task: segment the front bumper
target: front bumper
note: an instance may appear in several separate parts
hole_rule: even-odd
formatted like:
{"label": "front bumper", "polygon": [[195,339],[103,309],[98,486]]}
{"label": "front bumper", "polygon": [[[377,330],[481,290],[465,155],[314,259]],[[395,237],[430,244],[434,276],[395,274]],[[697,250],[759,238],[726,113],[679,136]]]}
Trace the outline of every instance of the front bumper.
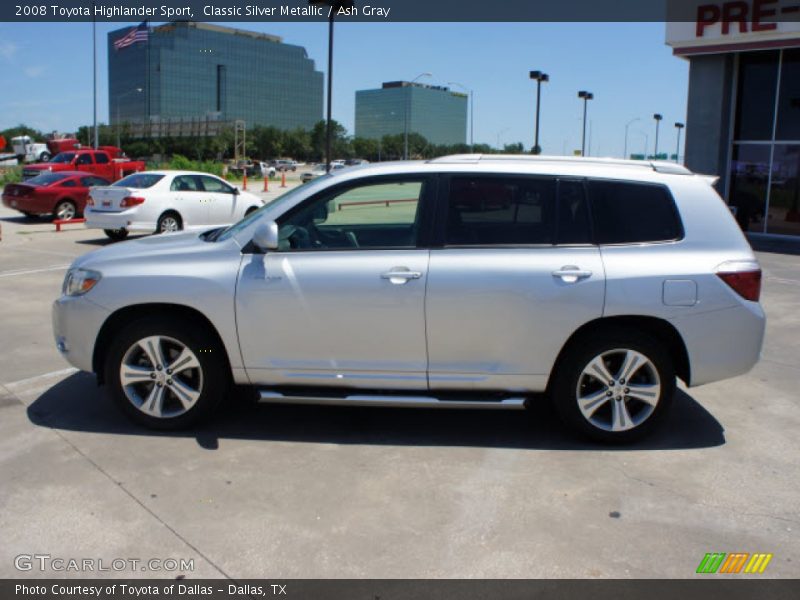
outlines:
{"label": "front bumper", "polygon": [[110,314],[110,311],[90,301],[84,296],[78,296],[72,297],[62,296],[54,302],[52,309],[52,319],[53,331],[57,348],[63,357],[72,365],[81,370],[91,372],[93,368],[93,360],[94,347],[101,327]]}

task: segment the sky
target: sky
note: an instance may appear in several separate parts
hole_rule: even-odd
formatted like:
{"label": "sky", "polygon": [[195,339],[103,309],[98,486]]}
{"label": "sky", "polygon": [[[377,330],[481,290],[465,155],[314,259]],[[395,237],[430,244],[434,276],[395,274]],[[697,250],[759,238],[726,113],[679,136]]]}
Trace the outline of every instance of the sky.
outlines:
{"label": "sky", "polygon": [[[528,77],[529,70],[543,70],[551,77],[542,87],[540,142],[544,154],[570,154],[581,145],[583,101],[576,96],[582,88],[595,94],[588,106],[587,145],[592,156],[624,156],[626,123],[639,118],[629,126],[628,152],[653,152],[655,137],[654,112],[663,114],[659,136],[659,150],[674,153],[676,145],[675,121],[685,121],[688,84],[688,62],[674,56],[665,44],[665,23],[337,23],[335,28],[333,117],[353,133],[355,90],[377,88],[384,81],[411,80],[424,71],[433,74],[419,81],[442,86],[455,81],[474,91],[475,142],[493,145],[522,142],[527,150],[533,145],[536,86]],[[46,131],[70,132],[92,121],[92,25],[88,23],[0,23],[0,81],[4,82],[0,100],[0,130],[22,123]],[[327,23],[251,23],[227,23],[226,25],[280,35],[288,43],[304,46],[320,71],[325,72],[327,65]],[[123,23],[97,23],[98,121],[108,121],[106,32],[128,25]]]}

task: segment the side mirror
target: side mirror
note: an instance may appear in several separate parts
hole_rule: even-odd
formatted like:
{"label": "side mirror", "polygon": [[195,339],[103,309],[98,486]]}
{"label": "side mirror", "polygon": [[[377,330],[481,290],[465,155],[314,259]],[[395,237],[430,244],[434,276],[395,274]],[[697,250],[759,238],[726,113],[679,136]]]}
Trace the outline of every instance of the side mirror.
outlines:
{"label": "side mirror", "polygon": [[233,189],[232,194],[235,196],[239,195],[240,193],[239,187],[233,186]]}
{"label": "side mirror", "polygon": [[269,222],[258,225],[255,230],[253,237],[253,242],[260,250],[265,251],[274,250],[278,249],[279,243],[279,232],[277,223],[274,221],[269,221]]}

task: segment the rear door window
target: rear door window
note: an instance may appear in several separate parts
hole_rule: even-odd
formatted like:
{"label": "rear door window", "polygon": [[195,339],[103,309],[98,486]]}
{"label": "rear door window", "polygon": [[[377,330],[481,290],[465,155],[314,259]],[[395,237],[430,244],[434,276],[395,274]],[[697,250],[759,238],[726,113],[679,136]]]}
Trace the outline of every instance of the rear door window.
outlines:
{"label": "rear door window", "polygon": [[95,155],[95,160],[97,164],[105,164],[109,163],[109,159],[107,155],[104,153],[98,153],[96,154]]}
{"label": "rear door window", "polygon": [[454,176],[450,182],[445,229],[445,245],[461,246],[553,244],[555,239],[555,180],[551,178],[525,178],[482,176],[470,177]]}
{"label": "rear door window", "polygon": [[598,244],[622,244],[672,241],[682,238],[683,231],[673,199],[664,186],[644,183],[594,180],[588,183],[596,237]]}

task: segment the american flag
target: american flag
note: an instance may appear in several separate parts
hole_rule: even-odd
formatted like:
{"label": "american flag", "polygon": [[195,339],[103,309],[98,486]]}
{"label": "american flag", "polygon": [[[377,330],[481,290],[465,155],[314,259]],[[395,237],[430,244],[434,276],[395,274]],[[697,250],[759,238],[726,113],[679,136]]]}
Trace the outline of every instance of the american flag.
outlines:
{"label": "american flag", "polygon": [[125,35],[114,42],[114,49],[117,50],[127,47],[138,42],[147,42],[148,38],[148,32],[147,21],[143,21],[139,26],[133,28]]}

